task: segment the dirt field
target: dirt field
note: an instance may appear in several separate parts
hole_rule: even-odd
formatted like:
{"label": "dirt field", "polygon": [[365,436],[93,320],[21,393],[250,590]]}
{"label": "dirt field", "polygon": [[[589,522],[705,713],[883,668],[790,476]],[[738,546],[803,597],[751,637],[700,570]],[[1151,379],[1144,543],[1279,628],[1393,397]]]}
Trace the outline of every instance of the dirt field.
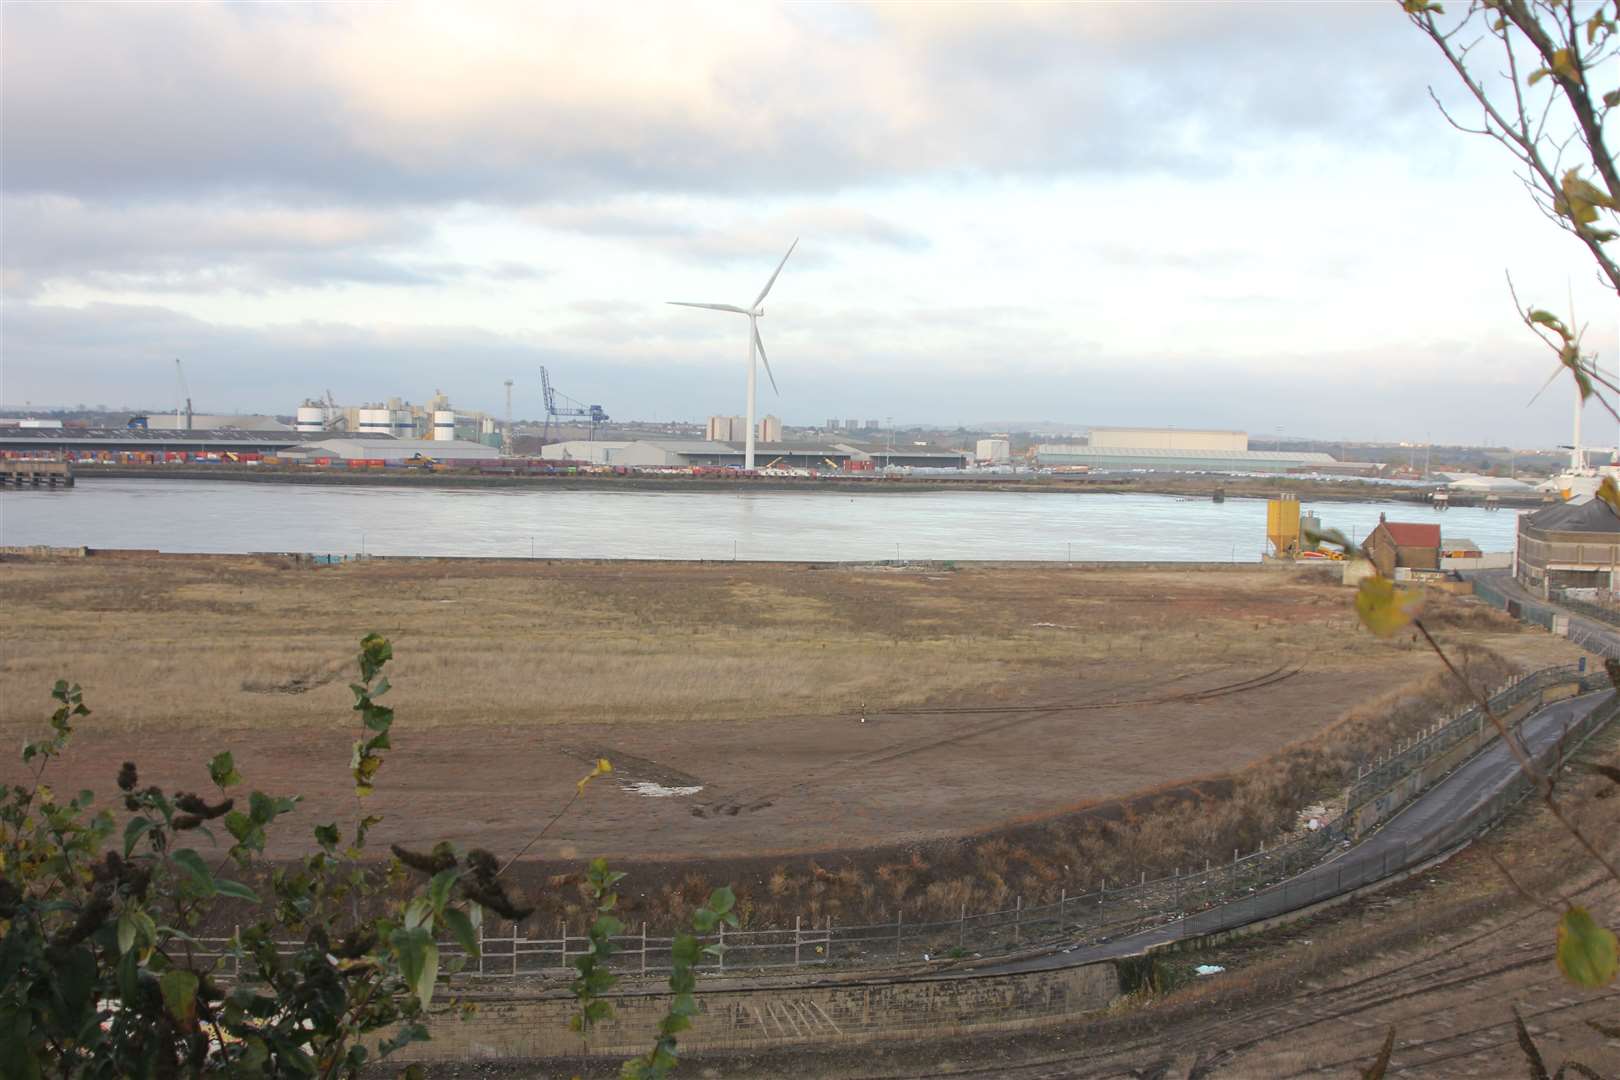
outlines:
{"label": "dirt field", "polygon": [[[1556,909],[1559,895],[1584,905],[1607,927],[1620,923],[1620,887],[1597,873],[1593,862],[1538,803],[1530,802],[1500,827],[1442,865],[1397,886],[1276,931],[1169,958],[1172,979],[1181,985],[1164,995],[1122,998],[1109,1012],[1062,1030],[802,1053],[693,1057],[681,1066],[695,1076],[744,1080],[787,1075],[873,1080],[949,1075],[978,1080],[1246,1080],[1250,1078],[1361,1077],[1393,1026],[1397,1039],[1386,1076],[1445,1080],[1547,1077],[1573,1061],[1562,1076],[1620,1077],[1620,986],[1590,991],[1564,981],[1553,960],[1557,913],[1539,908],[1510,887],[1491,858],[1500,860],[1529,892]],[[1562,801],[1591,836],[1600,837],[1611,858],[1620,855],[1620,792],[1606,779],[1571,774],[1561,783]],[[429,1071],[431,1076],[511,1077],[548,1074],[533,1064],[468,1063]],[[1581,756],[1620,766],[1620,731],[1610,729]],[[1548,1071],[1532,1073],[1512,1027],[1517,1008]],[[1193,975],[1196,965],[1225,968],[1212,978]],[[612,1075],[606,1066],[585,1076]]]}
{"label": "dirt field", "polygon": [[[601,853],[620,858],[740,858],[910,843],[1040,820],[1140,790],[1233,773],[1286,747],[1336,735],[1334,769],[1433,718],[1412,709],[1399,726],[1382,718],[1437,685],[1438,661],[1408,641],[1378,642],[1355,627],[1347,590],[1297,571],[1172,572],[975,569],[948,572],[753,565],[388,562],[307,569],[246,559],[160,558],[0,563],[0,742],[13,746],[42,727],[54,678],[78,680],[94,712],[53,784],[108,790],[119,762],[133,753],[145,782],[204,788],[206,757],[228,747],[252,787],[306,796],[301,822],[353,821],[356,806],[345,768],[355,726],[347,683],[357,639],[373,629],[394,639],[394,743],[366,811],[387,815],[379,839],[419,844],[442,838],[515,852],[562,803],[598,755],[616,763],[533,853],[551,859]],[[1467,603],[1436,597],[1430,607],[1436,631],[1483,675],[1573,659],[1568,644]],[[305,827],[287,830],[279,854],[303,849]],[[8,756],[0,780],[21,776]]]}

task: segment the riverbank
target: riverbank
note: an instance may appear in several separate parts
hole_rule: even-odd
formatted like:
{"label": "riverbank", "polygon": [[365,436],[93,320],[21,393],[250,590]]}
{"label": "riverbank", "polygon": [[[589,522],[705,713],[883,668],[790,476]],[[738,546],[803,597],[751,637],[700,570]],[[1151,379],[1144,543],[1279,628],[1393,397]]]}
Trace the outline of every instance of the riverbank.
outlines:
{"label": "riverbank", "polygon": [[[1268,499],[1283,495],[1313,502],[1380,501],[1427,504],[1430,489],[1397,487],[1360,481],[1293,477],[1231,477],[1171,474],[1102,474],[1058,477],[1006,475],[858,477],[851,476],[730,478],[714,476],[646,475],[512,476],[396,469],[341,470],[220,464],[204,466],[138,466],[79,463],[75,468],[78,480],[114,479],[211,480],[252,483],[348,487],[451,488],[535,491],[752,492],[834,493],[841,494],[917,491],[957,491],[1077,494],[1154,494],[1193,498]],[[1509,496],[1499,500],[1503,507],[1526,508],[1544,505],[1541,497]],[[1452,495],[1452,506],[1483,506],[1483,496]]]}

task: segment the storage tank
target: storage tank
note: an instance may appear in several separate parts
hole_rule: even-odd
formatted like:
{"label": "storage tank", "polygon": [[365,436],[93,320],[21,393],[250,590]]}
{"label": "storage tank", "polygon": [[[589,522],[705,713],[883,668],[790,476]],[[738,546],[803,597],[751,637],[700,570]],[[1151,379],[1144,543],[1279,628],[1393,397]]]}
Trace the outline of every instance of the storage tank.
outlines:
{"label": "storage tank", "polygon": [[455,439],[455,425],[456,417],[453,411],[440,410],[433,413],[433,438],[438,441],[451,441]]}
{"label": "storage tank", "polygon": [[359,432],[367,433],[393,434],[393,412],[387,408],[377,407],[365,407],[357,410],[357,424]]}
{"label": "storage tank", "polygon": [[326,412],[325,407],[309,405],[303,405],[297,409],[295,419],[295,431],[300,432],[317,433],[325,430]]}

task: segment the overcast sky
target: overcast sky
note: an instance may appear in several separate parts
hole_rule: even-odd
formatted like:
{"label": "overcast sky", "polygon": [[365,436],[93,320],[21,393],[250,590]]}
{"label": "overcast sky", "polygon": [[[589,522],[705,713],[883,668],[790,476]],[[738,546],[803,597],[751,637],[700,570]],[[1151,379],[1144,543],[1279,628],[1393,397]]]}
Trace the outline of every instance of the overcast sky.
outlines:
{"label": "overcast sky", "polygon": [[[1563,383],[1529,406],[1552,361],[1515,319],[1504,269],[1526,297],[1577,313],[1605,367],[1615,364],[1618,311],[1574,241],[1539,217],[1498,146],[1449,129],[1425,94],[1429,83],[1455,101],[1449,74],[1392,3],[1138,3],[1070,5],[411,5],[5,4],[3,10],[3,360],[0,401],[173,407],[172,357],[183,357],[197,410],[285,412],[330,388],[344,403],[445,391],[461,407],[497,409],[512,377],[518,415],[539,415],[539,364],[564,392],[621,418],[664,419],[742,412],[747,338],[741,317],[667,306],[666,299],[748,303],[795,236],[800,239],[761,321],[781,396],[762,379],[761,409],[802,424],[837,416],[941,423],[1015,421],[1239,427],[1255,433],[1548,445],[1568,440],[1571,397]],[[1613,439],[1591,409],[1589,442]]]}

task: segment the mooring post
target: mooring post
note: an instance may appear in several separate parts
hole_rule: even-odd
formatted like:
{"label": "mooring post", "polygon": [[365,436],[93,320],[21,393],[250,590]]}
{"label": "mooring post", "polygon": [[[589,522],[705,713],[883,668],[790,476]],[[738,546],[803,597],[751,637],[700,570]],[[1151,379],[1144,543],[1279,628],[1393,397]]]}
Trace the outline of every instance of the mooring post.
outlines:
{"label": "mooring post", "polygon": [[800,961],[801,931],[801,916],[796,915],[795,920],[794,961],[795,968],[799,965]]}
{"label": "mooring post", "polygon": [[641,974],[645,976],[647,969],[647,924],[644,920],[641,933],[641,949],[640,964]]}

